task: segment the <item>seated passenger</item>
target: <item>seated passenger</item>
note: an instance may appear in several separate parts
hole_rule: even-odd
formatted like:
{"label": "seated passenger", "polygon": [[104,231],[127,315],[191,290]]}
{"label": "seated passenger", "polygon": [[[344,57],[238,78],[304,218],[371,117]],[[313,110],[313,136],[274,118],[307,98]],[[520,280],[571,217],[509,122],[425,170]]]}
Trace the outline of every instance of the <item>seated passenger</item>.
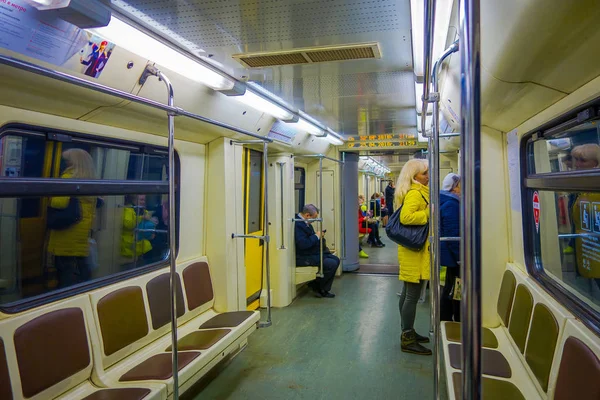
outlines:
{"label": "seated passenger", "polygon": [[[441,295],[440,302],[440,319],[443,321],[453,321],[460,322],[460,304],[458,300],[453,300],[456,280],[460,275],[460,246],[459,242],[442,241],[440,244],[440,265],[446,267],[446,276],[444,288]],[[450,172],[444,179],[440,193],[440,222],[439,231],[441,237],[460,237],[460,203],[461,183],[460,176]]]}
{"label": "seated passenger", "polygon": [[383,247],[386,245],[381,242],[379,231],[379,227],[377,223],[370,220],[370,214],[367,210],[364,196],[359,195],[359,207],[358,211],[359,227],[359,233],[367,233],[369,234],[367,242],[369,244],[373,247]]}
{"label": "seated passenger", "polygon": [[[295,227],[296,266],[320,266],[320,239],[326,232],[315,232],[311,222],[305,222],[297,221]],[[339,267],[340,259],[331,253],[325,244],[325,240],[323,237],[323,278],[317,278],[308,284],[318,297],[332,298],[336,295],[330,292],[337,268]],[[306,220],[318,218],[319,212],[318,208],[311,204],[304,206],[302,212],[298,214],[298,218]]]}

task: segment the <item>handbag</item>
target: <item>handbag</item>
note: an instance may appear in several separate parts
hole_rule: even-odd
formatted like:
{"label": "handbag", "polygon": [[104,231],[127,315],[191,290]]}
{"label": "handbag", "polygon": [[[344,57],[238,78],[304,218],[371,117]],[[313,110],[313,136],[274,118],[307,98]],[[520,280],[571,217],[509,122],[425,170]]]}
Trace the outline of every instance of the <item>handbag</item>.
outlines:
{"label": "handbag", "polygon": [[[429,232],[429,224],[421,225],[405,225],[400,222],[400,216],[403,205],[395,211],[389,219],[385,229],[388,237],[397,244],[413,250],[421,250],[427,241]],[[427,204],[428,204],[427,200],[421,195]]]}
{"label": "handbag", "polygon": [[52,230],[64,230],[78,223],[82,219],[80,203],[76,197],[71,197],[66,208],[62,209],[48,207],[47,218],[47,227]]}

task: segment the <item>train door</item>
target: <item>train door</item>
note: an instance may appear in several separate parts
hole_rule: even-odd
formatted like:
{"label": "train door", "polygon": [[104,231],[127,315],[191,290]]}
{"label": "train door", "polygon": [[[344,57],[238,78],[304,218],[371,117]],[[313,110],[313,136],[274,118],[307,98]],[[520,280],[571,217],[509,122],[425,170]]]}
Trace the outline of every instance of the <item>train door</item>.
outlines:
{"label": "train door", "polygon": [[[331,250],[335,250],[335,235],[336,231],[335,218],[336,204],[335,199],[334,170],[323,170],[323,186],[322,184],[323,191],[321,216],[323,219],[323,229],[327,229],[326,237],[327,245]],[[319,172],[317,170],[317,187],[315,193],[318,193]]]}
{"label": "train door", "polygon": [[[252,235],[263,235],[263,190],[263,153],[261,152],[249,149],[244,149],[244,205],[245,233]],[[261,289],[262,291],[263,252],[264,244],[262,240],[249,239],[245,239],[246,294],[247,307],[250,311],[259,308]]]}

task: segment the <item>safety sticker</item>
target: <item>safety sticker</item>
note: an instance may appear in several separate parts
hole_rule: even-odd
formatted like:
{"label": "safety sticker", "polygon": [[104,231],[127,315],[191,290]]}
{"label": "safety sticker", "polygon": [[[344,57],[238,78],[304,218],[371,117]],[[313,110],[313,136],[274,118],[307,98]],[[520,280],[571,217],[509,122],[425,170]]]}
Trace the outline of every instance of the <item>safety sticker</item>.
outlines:
{"label": "safety sticker", "polygon": [[593,204],[592,202],[593,218],[593,232],[598,233],[600,233],[600,203],[596,202],[594,202]]}
{"label": "safety sticker", "polygon": [[533,212],[534,220],[536,227],[536,232],[539,233],[540,213],[540,203],[539,194],[536,190],[533,194]]}
{"label": "safety sticker", "polygon": [[581,214],[581,229],[589,232],[593,229],[591,229],[592,221],[592,216],[590,212],[590,202],[586,201],[582,201],[580,202]]}

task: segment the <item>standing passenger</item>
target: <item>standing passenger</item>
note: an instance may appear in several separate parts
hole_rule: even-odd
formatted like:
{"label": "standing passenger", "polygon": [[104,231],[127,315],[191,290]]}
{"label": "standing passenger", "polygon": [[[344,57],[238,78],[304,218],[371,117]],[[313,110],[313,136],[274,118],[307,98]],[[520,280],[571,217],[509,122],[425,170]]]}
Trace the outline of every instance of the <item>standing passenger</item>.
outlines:
{"label": "standing passenger", "polygon": [[[446,276],[444,288],[441,295],[440,304],[440,319],[443,321],[453,321],[460,322],[460,302],[453,299],[456,278],[460,277],[460,247],[459,242],[455,241],[450,242],[446,241],[442,241],[440,245],[440,265],[446,267]],[[439,233],[441,237],[460,237],[460,192],[461,194],[460,176],[450,172],[444,179],[440,193],[440,222]]]}
{"label": "standing passenger", "polygon": [[[303,266],[320,265],[320,238],[324,236],[325,232],[316,232],[312,226],[312,222],[305,222],[297,221],[295,227],[296,265]],[[309,286],[319,297],[332,298],[336,295],[330,292],[337,268],[339,267],[340,259],[336,256],[330,253],[325,244],[325,240],[323,237],[323,278],[316,278],[315,281],[309,283]],[[305,220],[318,218],[319,212],[318,208],[311,204],[304,206],[302,212],[298,214],[298,218]]]}
{"label": "standing passenger", "polygon": [[[87,260],[90,250],[89,239],[97,201],[95,197],[77,196],[81,219],[65,229],[57,230],[50,230],[48,245],[48,251],[54,258],[54,263],[58,277],[58,288],[63,288],[87,281],[91,278],[91,269]],[[64,151],[62,155],[67,167],[61,175],[61,179],[95,179],[93,159],[85,150],[75,148]],[[71,197],[51,197],[50,202],[50,207],[56,209],[68,209]]]}
{"label": "standing passenger", "polygon": [[385,190],[385,203],[388,211],[388,215],[392,215],[394,211],[394,203],[395,185],[392,179],[389,183]]}
{"label": "standing passenger", "polygon": [[[429,241],[427,241],[421,250],[414,250],[398,245],[398,256],[400,273],[398,278],[404,282],[404,287],[400,296],[399,305],[402,332],[401,343],[401,351],[423,355],[431,355],[431,351],[419,343],[429,343],[428,337],[418,335],[413,328],[416,315],[416,310],[421,290],[421,283],[430,279],[430,266]],[[405,225],[424,225],[429,223],[429,190],[427,185],[429,181],[427,160],[414,159],[407,162],[402,169],[398,179],[396,195],[397,204],[402,207],[400,214],[400,222]]]}

